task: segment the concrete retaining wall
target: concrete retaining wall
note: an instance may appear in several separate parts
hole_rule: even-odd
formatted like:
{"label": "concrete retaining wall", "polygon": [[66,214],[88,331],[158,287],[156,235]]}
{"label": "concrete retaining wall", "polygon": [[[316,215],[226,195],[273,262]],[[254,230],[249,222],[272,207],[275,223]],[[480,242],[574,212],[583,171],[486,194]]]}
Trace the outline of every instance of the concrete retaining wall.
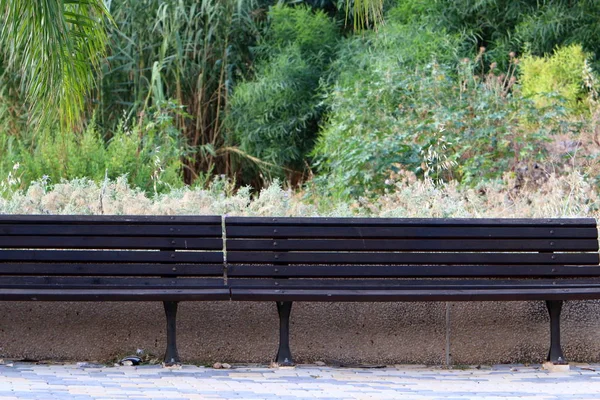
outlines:
{"label": "concrete retaining wall", "polygon": [[[292,310],[291,347],[297,362],[325,361],[346,364],[391,364],[408,363],[431,364],[485,364],[511,362],[542,362],[547,354],[549,343],[549,328],[547,312],[543,302],[509,302],[423,303],[295,303]],[[0,311],[0,357],[11,359],[46,359],[80,361],[105,361],[135,352],[138,348],[159,356],[165,351],[165,322],[162,303],[65,303],[3,302]],[[268,363],[276,354],[278,334],[278,320],[274,303],[182,302],[178,314],[178,342],[180,354],[184,362],[212,363],[216,361],[229,362]],[[600,362],[600,301],[574,301],[565,303],[562,322],[564,352],[569,361]]]}

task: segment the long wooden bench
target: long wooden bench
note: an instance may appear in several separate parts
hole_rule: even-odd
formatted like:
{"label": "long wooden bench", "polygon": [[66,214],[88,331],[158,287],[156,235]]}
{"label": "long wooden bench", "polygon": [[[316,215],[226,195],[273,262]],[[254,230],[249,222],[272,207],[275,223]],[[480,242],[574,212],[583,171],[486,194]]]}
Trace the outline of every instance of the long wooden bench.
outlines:
{"label": "long wooden bench", "polygon": [[0,301],[163,301],[167,321],[167,340],[165,363],[172,364],[180,362],[176,345],[176,314],[178,301],[230,300],[230,291],[224,284],[222,225],[221,217],[69,216],[18,216],[2,215],[0,221]]}
{"label": "long wooden bench", "polygon": [[426,219],[290,218],[111,216],[40,216],[0,215],[0,301],[163,301],[167,320],[166,364],[179,363],[176,342],[176,315],[178,302],[216,300],[276,302],[280,320],[280,342],[276,361],[283,365],[293,363],[289,342],[289,324],[292,302],[297,301],[467,301],[494,300],[545,300],[550,314],[551,342],[548,360],[555,363],[566,362],[560,346],[560,314],[563,300],[600,299],[600,272],[596,221],[592,219]]}
{"label": "long wooden bench", "polygon": [[596,221],[592,219],[387,219],[262,218],[231,217],[226,219],[227,279],[233,301],[276,301],[280,321],[280,341],[276,361],[282,365],[292,364],[293,360],[289,345],[289,321],[293,301],[489,301],[542,300],[546,302],[550,317],[551,341],[548,360],[556,364],[566,363],[560,344],[560,315],[563,300],[600,299],[600,272]]}

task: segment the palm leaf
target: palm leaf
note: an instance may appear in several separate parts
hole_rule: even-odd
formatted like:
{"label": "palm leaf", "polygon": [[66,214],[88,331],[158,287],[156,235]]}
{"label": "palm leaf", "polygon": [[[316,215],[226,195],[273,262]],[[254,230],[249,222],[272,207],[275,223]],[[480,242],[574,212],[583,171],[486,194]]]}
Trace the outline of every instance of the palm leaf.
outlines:
{"label": "palm leaf", "polygon": [[107,39],[105,28],[105,22],[109,16],[103,0],[0,0],[0,10],[4,16],[4,23],[0,28],[0,48],[7,68],[20,74],[21,89],[31,109],[31,115],[37,123],[46,124],[59,120],[65,125],[72,125],[80,120],[84,106],[85,96],[94,85],[94,71],[104,56]]}

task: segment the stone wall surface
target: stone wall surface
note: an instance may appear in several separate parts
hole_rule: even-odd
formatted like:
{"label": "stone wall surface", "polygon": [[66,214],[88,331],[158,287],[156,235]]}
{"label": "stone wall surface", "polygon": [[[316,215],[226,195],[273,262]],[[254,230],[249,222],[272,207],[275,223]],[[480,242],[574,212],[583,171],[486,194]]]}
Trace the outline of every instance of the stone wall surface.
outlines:
{"label": "stone wall surface", "polygon": [[[540,302],[405,303],[294,303],[292,311],[291,345],[296,361],[303,363],[322,361],[347,365],[416,363],[433,365],[452,364],[489,364],[511,362],[543,362],[549,347],[549,321],[544,303]],[[140,350],[162,357],[165,343],[165,321],[162,303],[131,303],[3,302],[0,311],[0,357],[11,359],[90,361],[107,361]],[[189,363],[235,362],[267,364],[276,354],[278,335],[278,320],[275,303],[245,302],[181,302],[178,314],[178,347],[183,361]],[[571,301],[563,307],[562,338],[565,355],[570,361],[600,362],[600,301]]]}

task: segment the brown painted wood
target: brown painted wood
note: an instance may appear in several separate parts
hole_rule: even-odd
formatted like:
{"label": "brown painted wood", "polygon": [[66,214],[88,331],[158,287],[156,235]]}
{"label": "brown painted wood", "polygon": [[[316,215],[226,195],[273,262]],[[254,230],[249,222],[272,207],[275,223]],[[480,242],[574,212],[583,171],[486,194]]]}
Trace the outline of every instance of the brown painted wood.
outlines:
{"label": "brown painted wood", "polygon": [[461,253],[454,252],[442,253],[396,253],[320,252],[227,252],[228,263],[246,263],[321,264],[441,264],[445,265],[456,264],[482,264],[491,265],[500,264],[523,265],[527,264],[588,265],[598,265],[599,259],[598,253]]}
{"label": "brown painted wood", "polygon": [[48,250],[0,250],[0,262],[16,262],[20,261],[27,262],[70,262],[83,264],[97,262],[136,263],[218,263],[223,261],[223,253],[212,251],[126,251],[119,250],[115,251],[75,250],[60,250],[56,251]]}
{"label": "brown painted wood", "polygon": [[565,288],[557,289],[545,287],[532,289],[485,289],[479,290],[473,289],[469,290],[457,289],[435,290],[320,290],[295,289],[291,290],[263,289],[231,289],[232,300],[237,301],[314,301],[321,302],[342,301],[359,302],[364,301],[377,302],[400,301],[498,301],[537,300],[572,300],[595,299],[600,298],[600,288]]}
{"label": "brown painted wood", "polygon": [[228,277],[273,277],[277,278],[288,277],[316,278],[321,277],[345,277],[349,278],[372,277],[487,277],[545,277],[549,276],[556,277],[600,276],[600,266],[528,265],[454,265],[450,266],[442,265],[404,265],[396,266],[386,265],[382,266],[374,265],[347,265],[339,266],[323,265],[289,266],[283,265],[279,266],[271,265],[228,265]]}
{"label": "brown painted wood", "polygon": [[237,226],[226,226],[226,238],[329,238],[412,239],[422,238],[459,239],[478,239],[483,238],[512,239],[527,239],[582,238],[593,239],[598,237],[598,232],[596,228],[588,227],[509,227],[489,227],[471,226],[463,227],[441,226],[430,227],[426,226],[409,226],[405,227],[387,226],[251,226],[244,225]]}
{"label": "brown painted wood", "polygon": [[0,236],[0,249],[16,248],[39,249],[45,248],[54,249],[170,249],[193,250],[221,250],[223,246],[222,238],[185,237],[142,237],[112,236]]}
{"label": "brown painted wood", "polygon": [[134,263],[130,264],[116,263],[112,264],[92,263],[0,263],[0,276],[5,275],[28,275],[51,276],[59,275],[70,276],[185,276],[223,276],[223,264],[199,264],[195,263],[171,264]]}
{"label": "brown painted wood", "polygon": [[454,227],[475,226],[494,226],[498,227],[513,226],[552,226],[556,227],[567,226],[596,227],[596,221],[592,218],[561,218],[553,219],[531,218],[498,218],[494,219],[484,218],[357,218],[353,217],[339,218],[309,217],[226,217],[226,226],[252,226],[275,225],[316,226],[351,226],[360,225],[417,226],[433,227],[438,226]]}
{"label": "brown painted wood", "polygon": [[[356,251],[488,251],[598,251],[598,240],[594,239],[531,239],[527,240],[511,239],[483,239],[466,240],[458,239],[374,239],[370,240],[360,239],[288,239],[284,240],[260,239],[231,239],[227,241],[227,251]],[[0,248],[2,241],[0,236]]]}

